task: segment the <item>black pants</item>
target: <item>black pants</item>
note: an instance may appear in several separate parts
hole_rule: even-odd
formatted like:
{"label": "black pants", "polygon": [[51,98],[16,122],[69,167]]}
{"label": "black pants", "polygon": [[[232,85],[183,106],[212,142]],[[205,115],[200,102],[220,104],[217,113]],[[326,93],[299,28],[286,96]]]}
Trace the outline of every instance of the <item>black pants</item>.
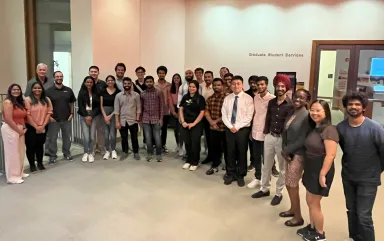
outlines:
{"label": "black pants", "polygon": [[167,130],[169,122],[170,115],[164,115],[163,118],[163,124],[161,130],[161,136],[162,146],[166,146],[167,134]]}
{"label": "black pants", "polygon": [[356,241],[375,241],[375,236],[373,223],[372,216],[372,211],[376,196],[377,192],[377,186],[375,185],[365,184],[357,181],[353,181],[343,180],[343,185],[346,202],[347,213],[349,230],[349,237]]}
{"label": "black pants", "polygon": [[129,126],[127,122],[124,127],[122,126],[120,130],[121,139],[122,149],[124,153],[128,153],[129,149],[128,138],[128,131],[130,132],[132,145],[134,154],[135,153],[138,153],[139,148],[138,137],[138,125],[137,123],[130,126]]}
{"label": "black pants", "polygon": [[251,153],[253,153],[254,163],[253,165],[255,169],[255,178],[259,180],[261,180],[262,170],[262,164],[264,160],[264,141],[260,141],[254,140],[252,142],[252,146]]}
{"label": "black pants", "polygon": [[249,127],[244,127],[237,132],[233,133],[228,129],[226,129],[227,156],[227,165],[226,167],[228,176],[237,177],[245,177],[247,173],[247,154],[248,144],[250,129]]}
{"label": "black pants", "polygon": [[46,140],[46,133],[37,134],[35,128],[30,125],[27,124],[26,127],[27,127],[27,131],[25,135],[26,153],[28,161],[29,161],[30,167],[35,167],[35,163],[36,161],[39,165],[43,163],[44,149],[44,144]]}
{"label": "black pants", "polygon": [[208,150],[209,152],[210,142],[211,144],[210,139],[210,125],[207,119],[204,117],[202,120],[204,127],[203,125],[205,135],[206,141],[208,148]]}
{"label": "black pants", "polygon": [[201,138],[203,127],[202,121],[201,123],[200,121],[197,125],[190,129],[182,127],[182,137],[185,143],[186,150],[187,154],[187,160],[186,162],[191,164],[195,166],[198,165],[200,158],[201,142]]}
{"label": "black pants", "polygon": [[210,157],[212,160],[212,167],[218,167],[221,163],[221,158],[223,153],[224,153],[224,157],[226,163],[227,161],[227,152],[224,150],[228,149],[225,147],[227,146],[226,141],[226,136],[225,131],[218,131],[210,129],[210,138],[209,149]]}
{"label": "black pants", "polygon": [[174,132],[175,140],[178,147],[180,144],[180,128],[182,128],[178,120],[178,118],[174,117],[176,116],[172,116],[174,115],[170,116],[170,121],[172,124],[173,130],[174,128]]}
{"label": "black pants", "polygon": [[255,159],[253,149],[253,141],[248,139],[248,143],[250,154],[250,165],[254,167],[255,167]]}

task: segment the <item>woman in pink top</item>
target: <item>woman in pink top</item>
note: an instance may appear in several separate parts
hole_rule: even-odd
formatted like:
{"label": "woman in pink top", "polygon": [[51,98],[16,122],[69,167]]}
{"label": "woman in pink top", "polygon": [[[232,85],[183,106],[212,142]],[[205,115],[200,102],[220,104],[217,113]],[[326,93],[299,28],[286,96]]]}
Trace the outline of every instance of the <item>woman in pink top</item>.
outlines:
{"label": "woman in pink top", "polygon": [[172,80],[170,91],[170,93],[168,96],[168,103],[171,115],[171,123],[174,129],[174,133],[177,146],[175,150],[176,154],[178,152],[183,155],[182,150],[182,141],[180,137],[180,126],[181,126],[178,120],[178,106],[177,108],[178,96],[179,88],[182,84],[181,75],[177,73],[173,75]]}
{"label": "woman in pink top", "polygon": [[1,133],[4,145],[5,167],[7,183],[12,184],[19,184],[23,183],[23,178],[28,176],[28,174],[24,174],[23,170],[24,166],[25,146],[24,139],[24,135],[26,131],[25,126],[25,119],[27,114],[24,103],[21,87],[16,84],[12,84],[8,90],[8,95],[3,104],[3,117],[4,123],[1,128]]}
{"label": "woman in pink top", "polygon": [[50,117],[52,113],[52,106],[51,102],[48,97],[45,96],[45,92],[41,82],[37,82],[33,84],[31,90],[32,94],[25,99],[25,106],[27,110],[27,129],[25,141],[26,145],[26,150],[27,158],[29,162],[30,166],[30,172],[32,173],[36,172],[36,167],[35,162],[37,162],[37,166],[39,170],[45,170],[43,163],[44,148],[44,144],[46,140],[46,128]]}

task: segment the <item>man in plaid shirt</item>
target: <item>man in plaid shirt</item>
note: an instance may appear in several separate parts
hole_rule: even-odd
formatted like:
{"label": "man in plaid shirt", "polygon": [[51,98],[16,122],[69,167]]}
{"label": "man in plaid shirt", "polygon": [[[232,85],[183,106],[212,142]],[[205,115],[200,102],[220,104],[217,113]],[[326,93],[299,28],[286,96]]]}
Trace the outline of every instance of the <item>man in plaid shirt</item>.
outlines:
{"label": "man in plaid shirt", "polygon": [[157,162],[162,162],[162,154],[161,129],[162,124],[163,126],[164,106],[164,98],[162,92],[154,87],[154,78],[151,76],[145,76],[145,82],[147,89],[141,93],[141,106],[142,108],[140,122],[143,128],[144,133],[146,141],[147,149],[147,161],[151,161],[153,153],[153,146],[152,139],[156,140],[155,141]]}
{"label": "man in plaid shirt", "polygon": [[221,157],[224,152],[224,160],[227,161],[226,147],[226,143],[225,126],[221,119],[222,115],[221,109],[226,95],[224,91],[224,81],[220,78],[215,78],[213,81],[213,86],[214,94],[207,99],[206,103],[206,107],[205,116],[208,121],[210,125],[210,142],[208,148],[212,154],[212,165],[210,169],[206,173],[207,175],[211,175],[218,171],[218,167],[221,163]]}

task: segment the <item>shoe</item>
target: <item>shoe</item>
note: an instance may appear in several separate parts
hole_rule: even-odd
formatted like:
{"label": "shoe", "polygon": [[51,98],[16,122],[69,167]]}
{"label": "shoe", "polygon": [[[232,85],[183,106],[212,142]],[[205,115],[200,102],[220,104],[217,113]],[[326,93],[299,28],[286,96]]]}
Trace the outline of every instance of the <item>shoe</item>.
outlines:
{"label": "shoe", "polygon": [[326,241],[325,232],[323,232],[323,234],[318,233],[316,229],[315,232],[310,232],[306,234],[303,236],[303,240],[310,241]]}
{"label": "shoe", "polygon": [[182,167],[184,169],[189,169],[191,165],[189,163],[185,163]]}
{"label": "shoe", "polygon": [[88,160],[88,155],[89,154],[85,153],[82,158],[82,162],[87,162]]}
{"label": "shoe", "polygon": [[247,169],[249,173],[250,172],[255,170],[254,166],[250,165],[249,165]]}
{"label": "shoe", "polygon": [[134,159],[138,161],[140,160],[140,156],[139,153],[134,153]]}
{"label": "shoe", "polygon": [[30,168],[29,172],[31,173],[35,173],[37,170],[36,171],[36,166],[30,166]]}
{"label": "shoe", "polygon": [[203,164],[208,164],[212,162],[212,161],[207,158],[205,159],[200,163]]}
{"label": "shoe", "polygon": [[302,237],[307,234],[310,233],[315,232],[315,229],[311,227],[311,224],[309,224],[305,227],[297,230],[297,235],[298,235]]}
{"label": "shoe", "polygon": [[93,163],[95,160],[94,161],[94,156],[91,154],[89,154],[88,159],[89,163]]}
{"label": "shoe", "polygon": [[25,181],[21,179],[20,180],[14,181],[7,181],[8,184],[21,184]]}
{"label": "shoe", "polygon": [[128,157],[130,155],[128,153],[124,153],[124,151],[120,157],[120,161],[122,161]]}
{"label": "shoe", "polygon": [[244,187],[245,186],[245,182],[243,177],[239,177],[237,180],[238,186],[240,187]]}
{"label": "shoe", "polygon": [[164,145],[162,148],[163,153],[168,154],[169,152],[166,146]]}
{"label": "shoe", "polygon": [[161,155],[157,155],[157,162],[162,162],[162,156]]}
{"label": "shoe", "polygon": [[152,155],[147,155],[146,159],[148,163],[149,162],[152,160]]}
{"label": "shoe", "polygon": [[304,225],[304,220],[302,219],[296,222],[292,222],[292,220],[289,220],[284,223],[286,225],[284,226],[291,227],[296,227]]}
{"label": "shoe", "polygon": [[68,161],[73,161],[73,157],[70,155],[66,156],[64,156],[64,159]]}
{"label": "shoe", "polygon": [[110,152],[108,151],[107,150],[104,156],[103,155],[103,160],[108,160],[110,156]]}
{"label": "shoe", "polygon": [[264,192],[260,190],[259,192],[255,193],[250,197],[255,198],[260,198],[270,196],[270,192],[269,190],[266,192]]}
{"label": "shoe", "polygon": [[279,195],[275,195],[272,200],[271,203],[272,207],[273,206],[279,205],[283,197],[282,195],[278,196]]}
{"label": "shoe", "polygon": [[295,216],[294,213],[292,213],[288,211],[283,211],[285,212],[280,212],[279,215],[279,217],[286,218],[290,217],[294,217]]}
{"label": "shoe", "polygon": [[279,170],[278,172],[275,166],[272,168],[272,174],[274,177],[278,177],[279,175]]}
{"label": "shoe", "polygon": [[198,166],[197,165],[195,166],[196,165],[191,165],[189,169],[191,171],[195,171],[196,170]]}
{"label": "shoe", "polygon": [[211,167],[210,169],[206,171],[206,175],[212,175],[216,172],[218,172],[218,168],[216,167]]}
{"label": "shoe", "polygon": [[114,149],[112,152],[112,159],[117,159],[118,155],[117,157],[117,153]]}
{"label": "shoe", "polygon": [[257,188],[255,187],[260,186],[261,183],[259,182],[261,181],[255,178],[247,185],[247,188]]}
{"label": "shoe", "polygon": [[56,162],[56,158],[54,157],[49,157],[49,162],[48,160],[49,165],[51,165],[55,163]]}
{"label": "shoe", "polygon": [[224,177],[224,183],[225,185],[229,185],[232,184],[233,181],[237,181],[237,178],[232,176],[226,175]]}
{"label": "shoe", "polygon": [[25,178],[29,177],[29,174],[25,173],[23,173],[23,177],[21,178]]}
{"label": "shoe", "polygon": [[40,171],[42,171],[46,169],[44,165],[42,163],[38,163],[37,166]]}

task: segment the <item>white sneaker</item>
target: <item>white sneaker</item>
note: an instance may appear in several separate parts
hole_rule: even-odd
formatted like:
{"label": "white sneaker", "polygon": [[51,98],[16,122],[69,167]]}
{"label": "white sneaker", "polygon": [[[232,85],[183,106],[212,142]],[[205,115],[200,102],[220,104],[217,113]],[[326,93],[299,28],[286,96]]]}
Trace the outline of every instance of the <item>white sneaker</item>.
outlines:
{"label": "white sneaker", "polygon": [[246,186],[249,188],[257,188],[255,187],[260,186],[260,180],[259,180],[255,178]]}
{"label": "white sneaker", "polygon": [[89,163],[93,163],[95,160],[94,161],[94,156],[91,154],[89,154],[88,159],[89,159]]}
{"label": "white sneaker", "polygon": [[21,184],[25,181],[21,179],[20,180],[14,181],[7,181],[8,184]]}
{"label": "white sneaker", "polygon": [[189,169],[191,171],[195,171],[197,168],[197,166],[195,166],[191,165]]}
{"label": "white sneaker", "polygon": [[112,159],[117,159],[118,155],[117,157],[117,153],[114,149],[112,152]]}
{"label": "white sneaker", "polygon": [[110,156],[110,152],[108,151],[107,150],[104,156],[103,155],[103,160],[108,160]]}
{"label": "white sneaker", "polygon": [[87,162],[88,160],[88,155],[89,154],[85,153],[82,158],[82,162]]}
{"label": "white sneaker", "polygon": [[29,174],[23,173],[23,178],[29,177]]}
{"label": "white sneaker", "polygon": [[188,163],[185,163],[182,168],[184,169],[188,169],[192,166]]}

